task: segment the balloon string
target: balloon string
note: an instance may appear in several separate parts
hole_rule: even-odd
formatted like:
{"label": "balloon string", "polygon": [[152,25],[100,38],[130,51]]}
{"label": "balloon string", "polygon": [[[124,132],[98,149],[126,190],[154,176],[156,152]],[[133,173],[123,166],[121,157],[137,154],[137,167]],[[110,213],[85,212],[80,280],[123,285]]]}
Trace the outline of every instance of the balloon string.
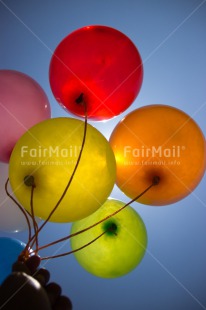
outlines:
{"label": "balloon string", "polygon": [[39,246],[38,239],[38,227],[37,223],[35,219],[34,208],[33,202],[34,190],[36,186],[35,185],[34,183],[31,187],[31,197],[30,201],[31,211],[32,218],[34,230],[35,239],[36,247],[35,254],[38,254],[38,244]]}
{"label": "balloon string", "polygon": [[146,188],[143,192],[137,195],[137,196],[122,207],[111,214],[107,216],[103,219],[90,226],[75,233],[69,235],[63,238],[57,240],[49,244],[39,247],[39,250],[41,250],[48,247],[56,244],[67,240],[82,233],[86,232],[86,231],[91,229],[108,219],[120,212],[128,206],[137,200],[141,197],[154,186],[158,185],[160,180],[158,176],[155,176],[152,181],[151,185]]}
{"label": "balloon string", "polygon": [[[83,100],[83,97],[80,98],[82,98],[82,102],[81,102],[84,106],[85,110],[85,114],[84,131],[83,138],[81,147],[76,164],[73,171],[71,176],[61,196],[59,200],[51,212],[48,217],[44,222],[39,228],[37,232],[38,233],[42,230],[45,225],[47,224],[51,217],[54,213],[65,196],[73,179],[80,162],[86,139],[87,127],[87,108],[86,104]],[[35,235],[30,239],[30,244],[32,241],[31,247],[32,247],[34,243]]]}
{"label": "balloon string", "polygon": [[[31,217],[31,214],[28,212],[24,210],[24,209],[15,199],[8,191],[8,186],[9,178],[8,178],[5,184],[5,190],[8,197],[13,200],[13,201],[18,207],[24,216],[26,220],[28,227],[28,240],[30,240],[31,236],[31,226],[28,215],[29,216]],[[27,247],[26,248],[27,250]]]}
{"label": "balloon string", "polygon": [[[46,257],[42,257],[41,260],[46,260],[50,259],[57,258],[69,255],[81,250],[85,248],[93,243],[101,237],[106,233],[109,231],[112,231],[112,228],[110,227],[102,233],[97,237],[84,245],[74,250],[60,254]],[[115,232],[114,233],[115,235]]]}

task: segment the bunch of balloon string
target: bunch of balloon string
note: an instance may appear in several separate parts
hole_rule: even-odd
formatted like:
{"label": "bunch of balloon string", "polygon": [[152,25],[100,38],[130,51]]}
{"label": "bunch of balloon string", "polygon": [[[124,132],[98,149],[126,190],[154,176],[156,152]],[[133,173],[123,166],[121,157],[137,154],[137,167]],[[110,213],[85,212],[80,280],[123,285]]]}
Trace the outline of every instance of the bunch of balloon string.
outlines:
{"label": "bunch of balloon string", "polygon": [[[138,50],[130,39],[118,30],[104,26],[87,26],[75,31],[62,40],[52,55],[49,73],[51,89],[58,103],[67,111],[77,117],[63,117],[51,118],[50,106],[46,95],[38,83],[23,73],[12,70],[0,70],[0,100],[1,122],[0,134],[1,186],[1,211],[0,229],[6,225],[17,231],[28,227],[28,243],[24,244],[11,238],[0,238],[0,242],[3,248],[16,248],[12,258],[14,263],[6,274],[1,275],[0,304],[3,309],[13,309],[17,306],[25,310],[28,304],[31,309],[72,309],[72,304],[69,298],[61,295],[61,287],[55,283],[49,283],[49,272],[41,267],[41,261],[61,257],[73,253],[80,265],[95,276],[110,278],[122,276],[136,268],[143,258],[147,247],[147,233],[145,225],[141,217],[130,205],[136,201],[146,205],[159,206],[171,204],[184,198],[194,190],[204,175],[206,164],[205,138],[201,130],[194,120],[184,112],[172,106],[160,104],[147,105],[136,109],[125,116],[114,129],[108,141],[101,133],[87,121],[106,121],[124,112],[135,100],[140,90],[143,79],[143,64]],[[39,235],[49,221],[59,223],[72,222],[70,234],[45,245],[39,245]],[[41,250],[63,242],[70,239],[71,251],[42,258]],[[128,203],[109,198],[115,183],[123,193],[131,199]],[[9,222],[9,212],[13,214],[14,222]],[[19,220],[19,211],[23,215],[23,219]],[[15,207],[8,207],[12,201]]]}

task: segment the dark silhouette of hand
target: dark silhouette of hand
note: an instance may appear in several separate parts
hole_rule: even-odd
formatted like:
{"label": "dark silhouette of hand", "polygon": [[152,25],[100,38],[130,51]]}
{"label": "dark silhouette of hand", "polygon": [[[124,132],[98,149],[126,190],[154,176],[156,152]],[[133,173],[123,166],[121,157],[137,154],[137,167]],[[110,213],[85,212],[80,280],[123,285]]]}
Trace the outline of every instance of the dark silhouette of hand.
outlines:
{"label": "dark silhouette of hand", "polygon": [[5,310],[72,310],[72,304],[69,298],[61,295],[61,287],[57,284],[53,282],[49,283],[50,275],[49,270],[42,268],[38,268],[40,264],[40,258],[35,255],[29,258],[26,262],[17,261],[12,267],[12,272],[4,281],[0,287],[0,309]]}

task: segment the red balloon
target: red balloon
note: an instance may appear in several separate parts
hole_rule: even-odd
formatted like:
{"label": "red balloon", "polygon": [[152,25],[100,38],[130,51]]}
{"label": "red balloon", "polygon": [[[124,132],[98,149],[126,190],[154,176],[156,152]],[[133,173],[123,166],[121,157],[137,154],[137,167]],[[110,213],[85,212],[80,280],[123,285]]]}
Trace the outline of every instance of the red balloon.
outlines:
{"label": "red balloon", "polygon": [[77,30],[70,34],[59,43],[52,57],[50,65],[50,83],[52,91],[56,99],[65,109],[74,114],[84,118],[85,112],[82,102],[83,100],[87,106],[88,118],[95,120],[102,120],[109,119],[123,112],[132,104],[139,92],[141,87],[143,76],[143,67],[141,57],[137,49],[131,40],[126,35],[115,29],[104,26],[88,26]]}

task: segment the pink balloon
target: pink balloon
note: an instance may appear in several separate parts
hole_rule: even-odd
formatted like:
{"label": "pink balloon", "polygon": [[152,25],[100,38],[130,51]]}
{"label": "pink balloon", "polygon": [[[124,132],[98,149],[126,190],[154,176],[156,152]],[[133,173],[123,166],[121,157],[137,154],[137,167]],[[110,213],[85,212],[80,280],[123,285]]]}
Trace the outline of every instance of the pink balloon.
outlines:
{"label": "pink balloon", "polygon": [[9,161],[10,155],[15,144],[22,134],[34,125],[42,121],[51,117],[50,105],[46,94],[38,83],[26,74],[12,70],[0,70],[0,161],[7,162]]}

